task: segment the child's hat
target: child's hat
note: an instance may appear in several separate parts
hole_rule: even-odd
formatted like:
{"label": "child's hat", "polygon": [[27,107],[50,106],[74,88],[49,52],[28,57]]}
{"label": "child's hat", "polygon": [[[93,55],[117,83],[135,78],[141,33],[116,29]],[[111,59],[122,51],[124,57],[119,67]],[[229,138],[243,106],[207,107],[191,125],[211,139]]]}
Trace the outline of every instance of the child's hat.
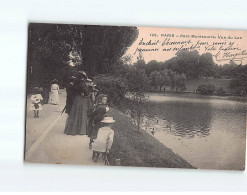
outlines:
{"label": "child's hat", "polygon": [[114,123],[115,121],[115,119],[114,121],[112,117],[104,117],[104,119],[100,122],[105,123]]}

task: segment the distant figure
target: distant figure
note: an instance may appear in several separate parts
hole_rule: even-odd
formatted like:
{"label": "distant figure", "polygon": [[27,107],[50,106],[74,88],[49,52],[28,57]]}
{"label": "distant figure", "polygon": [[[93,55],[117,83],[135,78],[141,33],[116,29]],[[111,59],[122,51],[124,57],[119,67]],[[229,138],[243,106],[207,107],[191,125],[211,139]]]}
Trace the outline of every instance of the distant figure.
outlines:
{"label": "distant figure", "polygon": [[241,92],[241,96],[244,96],[245,95],[245,91],[244,88]]}
{"label": "distant figure", "polygon": [[39,111],[42,110],[42,106],[41,102],[43,99],[42,94],[41,96],[40,91],[38,87],[35,87],[34,90],[32,97],[31,95],[31,100],[32,102],[30,107],[29,110],[33,110],[34,114],[34,118],[38,118],[39,116]]}
{"label": "distant figure", "polygon": [[58,82],[55,78],[52,82],[50,95],[49,98],[49,103],[51,104],[58,105],[59,103],[59,85],[57,84]]}
{"label": "distant figure", "polygon": [[102,127],[99,129],[97,138],[92,144],[93,155],[92,158],[96,163],[100,154],[102,154],[103,158],[108,154],[110,150],[113,143],[114,133],[114,132],[111,127],[115,121],[112,117],[104,117],[104,119],[100,122],[103,123],[103,127]]}
{"label": "distant figure", "polygon": [[153,136],[155,133],[155,129],[153,128],[151,132]]}

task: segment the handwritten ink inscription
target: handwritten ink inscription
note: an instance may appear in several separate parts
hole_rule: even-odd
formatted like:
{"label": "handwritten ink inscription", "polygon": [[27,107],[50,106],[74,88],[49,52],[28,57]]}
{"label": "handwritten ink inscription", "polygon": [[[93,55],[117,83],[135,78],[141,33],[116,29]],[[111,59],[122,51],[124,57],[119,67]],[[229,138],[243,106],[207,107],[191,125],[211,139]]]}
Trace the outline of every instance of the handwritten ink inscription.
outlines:
{"label": "handwritten ink inscription", "polygon": [[175,56],[180,52],[186,50],[191,51],[196,50],[202,53],[210,52],[214,56],[216,61],[237,61],[242,62],[243,59],[247,58],[247,52],[246,48],[242,48],[238,46],[239,41],[247,41],[241,36],[233,36],[229,35],[227,36],[219,34],[215,35],[201,35],[185,34],[163,33],[159,34],[155,33],[151,33],[148,37],[141,37],[138,41],[138,45],[135,50],[134,54],[141,52],[174,52]]}

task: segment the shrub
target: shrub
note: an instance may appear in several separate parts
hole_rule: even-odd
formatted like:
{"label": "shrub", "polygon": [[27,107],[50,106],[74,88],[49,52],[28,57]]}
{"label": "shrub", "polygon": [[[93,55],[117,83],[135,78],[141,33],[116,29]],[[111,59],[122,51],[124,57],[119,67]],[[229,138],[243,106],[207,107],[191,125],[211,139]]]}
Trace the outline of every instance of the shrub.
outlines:
{"label": "shrub", "polygon": [[217,94],[215,95],[225,95],[226,93],[226,91],[222,88],[224,87],[220,87],[218,88],[217,88],[215,93]]}
{"label": "shrub", "polygon": [[120,104],[122,100],[127,92],[128,87],[127,86],[127,82],[124,78],[118,77],[111,75],[99,75],[94,78],[94,81],[99,88],[101,93],[104,93],[108,95],[108,101],[114,104]]}
{"label": "shrub", "polygon": [[196,92],[200,94],[203,94],[208,95],[213,94],[215,90],[215,86],[210,84],[206,85],[201,85],[197,87]]}

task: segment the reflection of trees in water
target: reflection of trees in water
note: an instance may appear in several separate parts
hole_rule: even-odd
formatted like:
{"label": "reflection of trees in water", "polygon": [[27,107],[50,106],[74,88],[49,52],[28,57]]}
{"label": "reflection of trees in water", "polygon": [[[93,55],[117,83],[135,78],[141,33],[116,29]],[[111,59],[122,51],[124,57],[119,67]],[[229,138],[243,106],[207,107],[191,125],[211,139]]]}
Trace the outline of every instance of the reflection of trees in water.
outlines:
{"label": "reflection of trees in water", "polygon": [[212,109],[209,103],[200,103],[170,102],[166,102],[164,103],[150,103],[146,115],[151,118],[156,117],[160,118],[165,121],[169,124],[171,121],[171,126],[170,130],[172,134],[183,137],[192,138],[196,136],[202,137],[210,135],[210,130],[212,114]]}

